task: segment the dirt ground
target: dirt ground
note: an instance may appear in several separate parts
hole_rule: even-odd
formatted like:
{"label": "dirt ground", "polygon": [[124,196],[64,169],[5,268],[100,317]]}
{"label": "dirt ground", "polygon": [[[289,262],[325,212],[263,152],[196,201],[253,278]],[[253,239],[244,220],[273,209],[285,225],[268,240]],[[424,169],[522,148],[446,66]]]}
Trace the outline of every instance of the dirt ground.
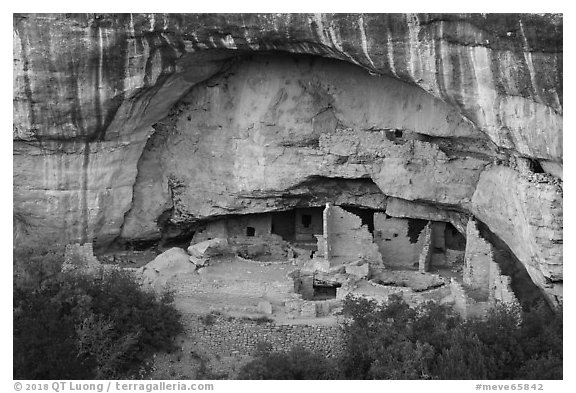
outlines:
{"label": "dirt ground", "polygon": [[[289,274],[303,266],[304,262],[296,259],[269,261],[256,261],[230,255],[211,258],[208,265],[195,271],[188,271],[170,279],[166,287],[174,292],[174,305],[182,313],[185,330],[177,339],[177,350],[172,353],[157,354],[149,365],[146,375],[146,379],[235,379],[242,366],[250,361],[251,357],[243,354],[223,357],[210,353],[198,343],[190,326],[185,322],[194,316],[216,313],[236,318],[268,318],[278,324],[298,324],[331,326],[337,323],[337,317],[333,315],[316,318],[295,318],[293,314],[287,314],[284,304],[287,300],[297,299],[301,296],[294,293],[294,283]],[[451,272],[444,278],[446,272],[436,271],[432,274],[415,271],[401,271],[385,269],[376,274],[375,281],[360,280],[357,284],[355,290],[359,295],[378,298],[397,291],[403,292],[410,297],[410,293],[426,291],[425,296],[442,298],[448,289],[445,285],[455,272]],[[142,266],[156,257],[155,252],[127,252],[108,259],[127,267]],[[269,302],[272,306],[273,314],[266,314],[257,306],[262,302]]]}
{"label": "dirt ground", "polygon": [[[228,357],[213,355],[196,342],[193,332],[186,325],[187,316],[196,315],[203,315],[215,312],[238,318],[255,318],[266,316],[278,324],[332,325],[336,323],[336,317],[332,316],[317,318],[294,318],[286,313],[283,306],[285,299],[298,298],[293,292],[293,280],[287,275],[300,266],[293,261],[253,261],[238,257],[228,256],[212,258],[209,265],[192,273],[184,273],[171,280],[167,289],[174,290],[174,306],[183,313],[185,332],[177,338],[178,350],[173,353],[156,354],[146,378],[151,379],[235,379],[241,367],[253,358],[240,354]],[[266,301],[273,305],[273,315],[265,314],[258,310],[258,303]]]}

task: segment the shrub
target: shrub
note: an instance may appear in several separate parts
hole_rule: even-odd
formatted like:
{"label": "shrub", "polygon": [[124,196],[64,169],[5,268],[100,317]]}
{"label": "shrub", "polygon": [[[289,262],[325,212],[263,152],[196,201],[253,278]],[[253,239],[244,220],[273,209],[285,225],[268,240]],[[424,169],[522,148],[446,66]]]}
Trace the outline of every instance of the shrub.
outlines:
{"label": "shrub", "polygon": [[243,366],[239,372],[238,379],[261,380],[269,379],[278,380],[304,380],[333,379],[337,379],[337,363],[299,347],[294,348],[287,353],[271,351],[271,346],[259,345],[255,359]]}
{"label": "shrub", "polygon": [[400,297],[392,295],[384,305],[362,297],[347,297],[344,301],[342,314],[345,320],[343,328],[344,350],[340,359],[328,359],[300,348],[294,349],[287,353],[273,352],[270,344],[259,344],[255,359],[244,366],[239,375],[240,379],[473,379],[562,379],[562,313],[554,312],[542,305],[523,313],[519,308],[502,305],[495,306],[485,318],[464,321],[449,307],[430,302],[411,307]]}
{"label": "shrub", "polygon": [[345,349],[341,362],[342,373],[346,378],[361,379],[562,379],[562,314],[553,312],[543,305],[524,313],[517,308],[501,305],[494,307],[486,318],[463,321],[450,308],[427,302],[411,309],[399,296],[391,296],[383,306],[362,298],[347,297],[344,302],[343,314],[349,318],[344,327]]}
{"label": "shrub", "polygon": [[33,290],[38,288],[45,283],[50,282],[50,279],[57,277],[61,272],[64,259],[64,250],[53,248],[48,248],[34,251],[28,250],[15,250],[13,257],[13,273],[14,285],[20,288]]}
{"label": "shrub", "polygon": [[23,285],[14,287],[14,379],[105,379],[127,377],[136,371],[154,352],[172,349],[173,339],[182,329],[179,313],[170,305],[174,297],[168,292],[159,296],[141,289],[130,273],[118,270],[106,271],[102,270],[97,274],[88,276],[74,272],[46,276],[35,285],[30,285],[30,279]]}
{"label": "shrub", "polygon": [[218,314],[212,313],[210,313],[200,317],[200,320],[204,325],[209,326],[214,325],[216,322],[218,318]]}
{"label": "shrub", "polygon": [[[425,304],[417,308],[410,308],[399,296],[391,296],[385,307],[378,306],[375,302],[360,298],[349,297],[344,301],[343,314],[353,319],[344,327],[345,349],[341,364],[345,377],[353,379],[414,379],[429,378],[429,368],[435,352],[432,343],[441,341],[444,334],[441,326],[447,326],[455,317],[446,309],[439,313],[434,304]],[[438,326],[438,330],[429,327]]]}

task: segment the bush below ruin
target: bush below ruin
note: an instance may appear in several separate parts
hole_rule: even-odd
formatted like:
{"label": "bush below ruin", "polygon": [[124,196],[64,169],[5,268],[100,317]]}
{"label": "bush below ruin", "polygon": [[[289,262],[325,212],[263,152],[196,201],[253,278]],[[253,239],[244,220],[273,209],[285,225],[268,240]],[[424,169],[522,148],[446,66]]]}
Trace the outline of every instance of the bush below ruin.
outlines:
{"label": "bush below ruin", "polygon": [[281,380],[316,380],[337,379],[340,377],[337,365],[335,359],[327,359],[321,355],[315,354],[310,351],[297,347],[286,353],[272,351],[269,345],[263,344],[259,346],[256,358],[241,369],[237,379],[252,380],[262,380],[266,379]]}
{"label": "bush below ruin", "polygon": [[[152,354],[173,348],[173,338],[182,331],[179,312],[171,305],[172,297],[168,292],[159,296],[142,290],[130,273],[118,270],[101,270],[92,275],[75,272],[60,273],[58,267],[63,262],[57,254],[45,254],[44,266],[45,274],[40,274],[37,264],[30,263],[31,255],[24,259],[16,257],[13,297],[14,347],[13,359],[15,379],[104,379],[137,377]],[[27,267],[35,265],[35,270],[31,273]]]}
{"label": "bush below ruin", "polygon": [[[325,359],[308,351],[294,350],[286,354],[265,352],[259,352],[254,360],[243,367],[239,376],[246,379],[316,379],[320,378],[353,379],[562,379],[562,314],[554,313],[544,306],[535,307],[527,313],[516,308],[500,306],[494,308],[485,319],[463,320],[449,308],[430,302],[412,308],[398,296],[391,296],[387,304],[381,305],[364,298],[349,297],[345,300],[343,312],[348,321],[343,328],[345,344],[344,354],[338,359]],[[306,364],[315,365],[308,371],[302,371],[302,365],[293,359],[301,359]]]}

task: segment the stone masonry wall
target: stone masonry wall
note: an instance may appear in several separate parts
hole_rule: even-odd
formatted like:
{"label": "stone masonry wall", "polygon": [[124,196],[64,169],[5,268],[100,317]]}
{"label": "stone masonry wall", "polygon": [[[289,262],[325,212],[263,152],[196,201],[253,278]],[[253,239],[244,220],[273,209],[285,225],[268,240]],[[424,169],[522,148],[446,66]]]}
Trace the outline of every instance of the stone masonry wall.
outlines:
{"label": "stone masonry wall", "polygon": [[493,305],[493,303],[488,301],[477,301],[470,297],[465,288],[458,282],[454,279],[452,279],[450,285],[451,294],[454,300],[454,309],[463,319],[472,318],[481,318],[485,316],[487,312]]}
{"label": "stone masonry wall", "polygon": [[343,344],[340,326],[278,325],[272,323],[241,319],[216,315],[205,316],[187,315],[185,324],[188,328],[191,336],[199,345],[212,354],[221,356],[244,355],[251,355],[255,353],[257,344],[263,342],[269,343],[275,351],[288,351],[297,346],[330,357],[334,357],[341,353]]}
{"label": "stone masonry wall", "polygon": [[511,288],[511,278],[501,272],[500,266],[494,260],[491,244],[481,237],[475,220],[470,219],[467,226],[467,241],[465,255],[465,265],[463,277],[464,287],[453,280],[451,284],[451,291],[454,298],[456,310],[464,317],[477,316],[482,316],[488,308],[500,302],[519,305],[519,301]]}
{"label": "stone masonry wall", "polygon": [[271,214],[249,214],[228,219],[226,223],[229,236],[247,236],[247,227],[251,227],[255,229],[254,236],[263,236],[271,234]]}
{"label": "stone masonry wall", "polygon": [[326,259],[330,261],[330,266],[335,266],[364,259],[373,265],[382,265],[382,257],[377,246],[373,241],[373,237],[366,226],[362,225],[361,218],[339,207],[327,204],[324,212],[325,228],[324,236],[326,237],[327,241]]}
{"label": "stone masonry wall", "polygon": [[204,229],[197,231],[193,239],[193,243],[198,243],[205,240],[216,238],[225,238],[235,236],[246,236],[247,234],[246,227],[252,227],[255,231],[254,236],[265,236],[271,234],[271,214],[249,214],[241,216],[232,217],[225,219],[218,220],[207,223]]}
{"label": "stone masonry wall", "polygon": [[502,274],[499,265],[495,262],[490,263],[490,300],[519,305],[519,301],[514,293],[511,288],[511,277]]}
{"label": "stone masonry wall", "polygon": [[97,269],[101,264],[95,256],[93,252],[93,243],[75,244],[70,244],[66,245],[65,249],[64,262],[62,268],[65,271],[75,269],[80,269],[86,271]]}
{"label": "stone masonry wall", "polygon": [[464,289],[462,285],[456,280],[453,277],[450,282],[450,286],[451,294],[454,299],[454,309],[464,320],[467,316],[467,297]]}
{"label": "stone masonry wall", "polygon": [[431,260],[432,260],[433,249],[432,240],[432,234],[431,223],[428,223],[420,236],[422,240],[422,248],[419,256],[418,263],[418,268],[420,272],[425,272],[429,270]]}
{"label": "stone masonry wall", "polygon": [[467,228],[465,259],[465,265],[463,277],[464,283],[472,289],[478,289],[484,295],[488,295],[490,276],[490,266],[493,262],[491,246],[488,242],[481,237],[478,229],[475,220],[471,219],[468,223]]}
{"label": "stone masonry wall", "polygon": [[[318,235],[323,233],[323,218],[322,211],[318,208],[309,208],[307,209],[296,209],[295,212],[295,224],[294,222],[296,240],[305,241],[314,241],[315,239],[314,235]],[[303,219],[304,214],[310,216],[311,220],[307,228],[304,224]]]}
{"label": "stone masonry wall", "polygon": [[228,233],[227,226],[225,220],[218,220],[216,221],[208,222],[205,228],[196,231],[194,235],[191,243],[194,244],[199,243],[206,240],[217,238],[228,238]]}
{"label": "stone masonry wall", "polygon": [[413,269],[418,260],[423,244],[424,237],[421,234],[416,243],[411,243],[408,234],[408,227],[409,219],[390,217],[383,213],[377,211],[374,215],[374,240],[377,244],[385,265],[387,266],[400,267],[408,269]]}

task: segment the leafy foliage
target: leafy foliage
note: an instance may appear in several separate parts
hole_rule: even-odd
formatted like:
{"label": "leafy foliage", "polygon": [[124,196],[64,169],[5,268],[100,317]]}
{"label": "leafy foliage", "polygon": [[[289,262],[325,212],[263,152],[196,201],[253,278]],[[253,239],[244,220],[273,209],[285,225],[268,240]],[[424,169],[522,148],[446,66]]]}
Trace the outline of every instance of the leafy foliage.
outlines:
{"label": "leafy foliage", "polygon": [[517,308],[498,305],[483,319],[462,320],[450,307],[431,302],[411,308],[400,296],[392,296],[382,305],[362,297],[349,297],[344,300],[343,315],[347,320],[343,328],[345,349],[341,358],[333,361],[302,350],[282,354],[264,350],[258,353],[255,360],[242,368],[241,377],[247,379],[320,379],[335,378],[358,379],[562,379],[562,314],[553,312],[543,305],[537,307],[528,312],[522,312]]}
{"label": "leafy foliage", "polygon": [[272,351],[269,345],[264,344],[259,346],[256,359],[245,365],[241,370],[238,377],[240,379],[261,380],[265,379],[284,380],[303,380],[332,379],[336,378],[337,368],[335,362],[330,360],[299,347],[294,348],[286,353]]}
{"label": "leafy foliage", "polygon": [[101,271],[96,275],[85,275],[77,272],[63,273],[21,275],[20,285],[14,286],[14,353],[14,379],[104,379],[125,377],[136,371],[139,366],[155,352],[172,349],[174,337],[182,330],[179,313],[171,306],[172,296],[169,292],[157,297],[154,293],[143,291],[129,272],[118,270]]}
{"label": "leafy foliage", "polygon": [[562,379],[562,315],[551,311],[542,305],[524,314],[517,308],[501,305],[494,307],[486,318],[463,321],[451,308],[430,302],[411,308],[399,296],[391,296],[386,304],[380,305],[367,299],[348,297],[345,301],[343,313],[350,318],[344,329],[346,348],[341,364],[345,377],[356,379]]}

